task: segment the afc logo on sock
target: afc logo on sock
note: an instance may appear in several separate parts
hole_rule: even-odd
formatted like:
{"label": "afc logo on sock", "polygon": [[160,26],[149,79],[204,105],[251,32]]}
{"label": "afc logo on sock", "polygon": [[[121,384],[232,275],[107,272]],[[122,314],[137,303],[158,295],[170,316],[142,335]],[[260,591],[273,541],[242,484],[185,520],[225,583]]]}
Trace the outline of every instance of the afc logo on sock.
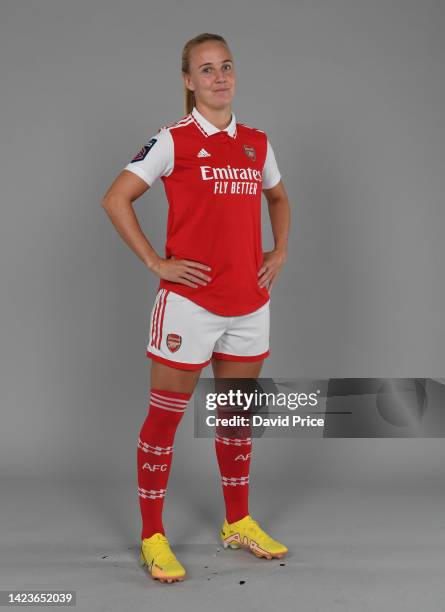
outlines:
{"label": "afc logo on sock", "polygon": [[250,451],[249,453],[245,454],[239,454],[235,459],[235,461],[247,461],[251,455]]}
{"label": "afc logo on sock", "polygon": [[167,464],[154,464],[152,465],[148,463],[145,463],[142,467],[142,469],[148,469],[152,472],[157,471],[166,471],[167,469]]}

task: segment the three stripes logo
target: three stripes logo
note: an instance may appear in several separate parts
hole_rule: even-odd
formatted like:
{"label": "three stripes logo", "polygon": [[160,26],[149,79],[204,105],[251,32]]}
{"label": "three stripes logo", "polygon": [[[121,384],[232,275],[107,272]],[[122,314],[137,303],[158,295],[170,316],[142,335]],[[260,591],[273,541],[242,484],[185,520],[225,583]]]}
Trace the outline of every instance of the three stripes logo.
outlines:
{"label": "three stripes logo", "polygon": [[197,157],[210,157],[211,155],[211,154],[207,152],[204,148],[202,148],[197,155]]}

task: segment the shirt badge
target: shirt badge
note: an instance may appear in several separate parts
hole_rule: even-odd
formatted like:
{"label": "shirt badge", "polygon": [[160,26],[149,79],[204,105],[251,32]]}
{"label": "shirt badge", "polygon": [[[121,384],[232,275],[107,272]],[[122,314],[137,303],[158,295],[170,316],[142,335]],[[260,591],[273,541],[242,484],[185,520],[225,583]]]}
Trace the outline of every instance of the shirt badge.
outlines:
{"label": "shirt badge", "polygon": [[244,150],[248,158],[254,161],[256,160],[256,156],[255,149],[251,146],[245,144],[243,145],[244,149]]}

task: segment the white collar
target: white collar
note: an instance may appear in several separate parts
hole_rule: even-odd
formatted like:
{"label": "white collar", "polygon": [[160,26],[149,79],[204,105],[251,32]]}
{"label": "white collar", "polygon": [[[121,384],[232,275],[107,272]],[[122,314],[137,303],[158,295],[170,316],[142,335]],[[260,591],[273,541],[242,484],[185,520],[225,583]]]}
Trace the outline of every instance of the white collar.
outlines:
{"label": "white collar", "polygon": [[236,118],[234,113],[232,112],[231,120],[228,126],[222,130],[219,129],[211,123],[197,110],[196,106],[194,106],[191,114],[198,126],[204,133],[207,136],[223,131],[226,131],[231,137],[236,138]]}

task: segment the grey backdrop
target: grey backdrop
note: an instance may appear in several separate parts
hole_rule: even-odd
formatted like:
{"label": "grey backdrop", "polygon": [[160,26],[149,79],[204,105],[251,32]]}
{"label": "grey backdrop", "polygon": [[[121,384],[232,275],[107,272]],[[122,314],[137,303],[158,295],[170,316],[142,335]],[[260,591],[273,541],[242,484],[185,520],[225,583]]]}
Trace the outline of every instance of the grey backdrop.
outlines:
{"label": "grey backdrop", "polygon": [[[144,142],[160,127],[184,116],[179,58],[185,41],[204,30],[225,35],[235,57],[238,81],[233,107],[238,120],[267,131],[292,205],[293,218],[288,263],[272,293],[271,354],[261,374],[278,377],[441,377],[444,373],[445,346],[443,261],[445,129],[445,81],[444,8],[440,2],[340,0],[185,2],[2,1],[0,16],[2,236],[0,258],[2,277],[2,413],[0,460],[2,479],[11,486],[2,537],[14,547],[13,528],[35,534],[77,524],[79,539],[84,527],[68,502],[59,523],[39,507],[52,491],[61,504],[65,498],[58,488],[91,483],[92,496],[82,498],[95,509],[95,524],[109,523],[108,536],[119,530],[123,541],[138,541],[139,527],[136,473],[136,442],[147,409],[149,361],[145,356],[148,319],[158,281],[120,239],[99,203],[109,185]],[[421,484],[441,492],[445,454],[441,440],[287,440],[258,440],[252,465],[254,500],[264,499],[252,508],[260,518],[285,512],[294,519],[305,495],[328,486],[405,487],[414,495]],[[174,503],[186,504],[188,521],[201,512],[215,529],[223,516],[220,486],[212,440],[194,440],[191,410],[178,430],[166,512],[174,516]],[[141,225],[159,253],[163,252],[167,206],[161,180],[135,204]],[[264,200],[264,247],[271,248],[271,234]]]}

